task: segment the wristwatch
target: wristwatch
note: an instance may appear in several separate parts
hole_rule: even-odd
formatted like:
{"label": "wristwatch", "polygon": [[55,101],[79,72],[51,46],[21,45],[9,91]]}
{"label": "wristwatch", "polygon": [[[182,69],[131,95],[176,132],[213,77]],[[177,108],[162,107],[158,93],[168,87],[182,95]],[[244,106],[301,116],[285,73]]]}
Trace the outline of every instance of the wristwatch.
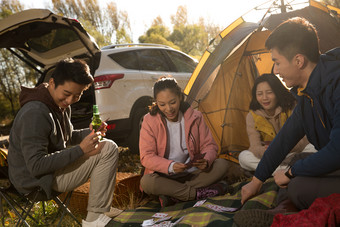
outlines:
{"label": "wristwatch", "polygon": [[290,179],[294,178],[294,177],[289,171],[291,170],[291,166],[285,173],[285,177],[286,176]]}

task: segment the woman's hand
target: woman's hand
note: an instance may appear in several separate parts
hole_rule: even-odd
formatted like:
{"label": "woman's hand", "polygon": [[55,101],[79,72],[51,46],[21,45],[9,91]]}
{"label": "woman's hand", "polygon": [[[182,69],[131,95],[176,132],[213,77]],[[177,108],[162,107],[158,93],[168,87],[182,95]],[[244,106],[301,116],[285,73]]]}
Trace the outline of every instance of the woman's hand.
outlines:
{"label": "woman's hand", "polygon": [[252,177],[254,178],[247,184],[242,187],[241,192],[241,203],[243,204],[248,200],[256,195],[257,195],[260,190],[262,186],[263,182],[256,178],[256,177]]}
{"label": "woman's hand", "polygon": [[182,172],[186,169],[186,165],[185,164],[176,162],[173,166],[173,169],[175,173],[178,173]]}
{"label": "woman's hand", "polygon": [[207,169],[208,165],[208,160],[204,159],[198,159],[200,160],[196,160],[193,164],[193,166],[199,168],[197,169],[203,170]]}

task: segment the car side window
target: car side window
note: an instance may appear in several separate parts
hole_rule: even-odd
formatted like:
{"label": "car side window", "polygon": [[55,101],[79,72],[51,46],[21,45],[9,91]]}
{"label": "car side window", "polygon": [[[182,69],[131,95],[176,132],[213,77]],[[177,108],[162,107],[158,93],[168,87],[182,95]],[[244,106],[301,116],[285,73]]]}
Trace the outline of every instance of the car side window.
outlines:
{"label": "car side window", "polygon": [[138,50],[137,53],[140,65],[140,69],[142,70],[159,71],[164,71],[168,72],[171,71],[169,66],[165,57],[162,53],[162,51],[153,49],[147,49],[145,50]]}
{"label": "car side window", "polygon": [[166,51],[177,69],[178,72],[186,72],[191,73],[193,72],[195,68],[197,63],[193,61],[193,60],[182,54],[177,52],[168,50],[169,51]]}
{"label": "car side window", "polygon": [[135,51],[125,51],[123,52],[114,53],[107,56],[109,56],[109,57],[123,67],[128,69],[139,70],[139,67],[137,55]]}

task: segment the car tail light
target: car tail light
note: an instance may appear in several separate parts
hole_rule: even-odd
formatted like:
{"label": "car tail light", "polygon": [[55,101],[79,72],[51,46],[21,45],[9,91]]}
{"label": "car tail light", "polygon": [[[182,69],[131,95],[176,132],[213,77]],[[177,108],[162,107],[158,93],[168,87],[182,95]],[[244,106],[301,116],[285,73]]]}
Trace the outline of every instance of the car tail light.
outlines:
{"label": "car tail light", "polygon": [[106,74],[108,75],[103,75],[95,77],[94,80],[94,84],[95,90],[103,89],[108,88],[110,88],[115,80],[120,79],[124,77],[124,74]]}
{"label": "car tail light", "polygon": [[116,128],[116,124],[112,123],[113,124],[108,124],[107,126],[107,130],[112,130]]}

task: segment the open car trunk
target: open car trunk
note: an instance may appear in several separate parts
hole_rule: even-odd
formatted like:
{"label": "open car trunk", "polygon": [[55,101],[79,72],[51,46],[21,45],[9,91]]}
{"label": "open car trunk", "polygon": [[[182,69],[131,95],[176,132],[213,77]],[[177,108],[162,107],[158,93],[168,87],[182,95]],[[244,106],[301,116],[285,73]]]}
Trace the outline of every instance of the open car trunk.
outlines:
{"label": "open car trunk", "polygon": [[[0,21],[0,48],[5,48],[38,72],[37,82],[36,86],[44,82],[48,82],[50,76],[54,69],[56,63],[60,60],[69,57],[81,59],[87,62],[91,70],[92,76],[99,65],[100,51],[94,40],[84,29],[80,23],[76,20],[57,15],[46,9],[29,9],[10,16]],[[75,128],[79,128],[88,127],[92,116],[92,106],[95,102],[93,85],[83,95],[80,101],[72,105],[72,121]]]}

